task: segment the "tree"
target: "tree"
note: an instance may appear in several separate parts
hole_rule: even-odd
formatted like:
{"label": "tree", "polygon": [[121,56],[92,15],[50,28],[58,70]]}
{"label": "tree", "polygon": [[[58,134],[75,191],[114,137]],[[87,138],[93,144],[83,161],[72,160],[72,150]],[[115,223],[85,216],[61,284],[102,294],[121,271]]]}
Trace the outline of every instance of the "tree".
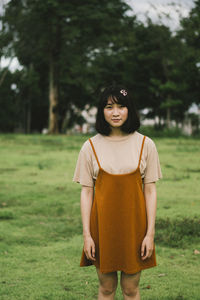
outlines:
{"label": "tree", "polygon": [[[7,4],[4,17],[2,18],[4,35],[7,37],[14,50],[21,64],[29,70],[31,68],[37,71],[39,63],[43,65],[46,71],[42,73],[48,77],[49,101],[49,133],[57,133],[59,130],[59,115],[60,99],[60,95],[63,94],[60,88],[63,84],[70,84],[75,87],[83,85],[88,63],[91,59],[92,54],[96,49],[107,48],[111,42],[114,44],[123,26],[123,21],[126,17],[129,6],[120,0],[103,1],[91,0],[84,1],[76,0],[72,2],[66,1],[50,0],[46,1],[32,0],[12,0]],[[68,99],[68,107],[72,99]]]}
{"label": "tree", "polygon": [[187,54],[185,60],[185,69],[184,76],[187,80],[188,84],[188,88],[187,91],[190,95],[190,97],[195,104],[200,104],[199,92],[200,88],[200,38],[199,40],[200,32],[200,0],[194,1],[195,6],[191,11],[188,17],[181,19],[181,28],[178,32],[178,35],[181,40],[183,44],[187,46]]}
{"label": "tree", "polygon": [[150,111],[149,117],[159,116],[158,118],[165,117],[167,126],[170,126],[171,115],[174,116],[171,110],[181,105],[180,95],[178,93],[179,88],[178,83],[179,79],[177,77],[178,63],[176,55],[180,43],[172,34],[169,29],[169,28],[163,25],[153,24],[149,18],[147,25],[139,24],[135,28],[133,42],[127,48],[126,61],[128,61],[127,68],[129,79],[129,86],[132,82],[134,96],[139,105],[140,109],[149,107]]}
{"label": "tree", "polygon": [[160,24],[154,24],[149,18],[145,24],[138,21],[136,17],[126,15],[129,7],[120,0],[103,1],[91,0],[82,1],[76,0],[72,2],[53,0],[42,1],[36,0],[11,0],[6,7],[5,15],[2,17],[3,29],[0,42],[2,47],[0,51],[8,56],[17,55],[20,64],[24,66],[24,70],[18,74],[18,90],[17,99],[21,96],[20,104],[23,109],[19,109],[23,115],[19,120],[23,120],[25,131],[40,130],[48,125],[49,118],[49,132],[55,133],[59,131],[65,132],[67,126],[72,126],[74,122],[82,123],[83,119],[79,117],[77,111],[96,104],[98,92],[103,87],[115,82],[125,84],[129,89],[139,109],[149,108],[149,117],[158,117],[166,120],[166,126],[170,126],[171,119],[181,122],[188,107],[194,102],[199,103],[198,91],[199,87],[199,71],[197,67],[199,60],[199,45],[195,38],[196,34],[194,30],[198,25],[199,16],[198,12],[191,12],[191,16],[182,20],[182,29],[177,33],[172,33],[167,26]]}

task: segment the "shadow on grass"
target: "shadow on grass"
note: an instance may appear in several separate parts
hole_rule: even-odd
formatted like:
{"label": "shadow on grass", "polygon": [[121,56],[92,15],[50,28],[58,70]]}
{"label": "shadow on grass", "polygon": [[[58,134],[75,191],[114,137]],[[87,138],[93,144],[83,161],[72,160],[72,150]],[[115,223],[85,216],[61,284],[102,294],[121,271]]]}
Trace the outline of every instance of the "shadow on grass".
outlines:
{"label": "shadow on grass", "polygon": [[183,296],[181,295],[179,295],[177,296],[173,297],[175,296],[164,297],[160,297],[155,299],[156,298],[148,299],[151,300],[189,300],[187,299]]}
{"label": "shadow on grass", "polygon": [[3,220],[1,221],[5,220],[9,220],[14,219],[14,216],[12,212],[8,211],[0,211],[0,221]]}
{"label": "shadow on grass", "polygon": [[200,230],[200,220],[197,216],[192,219],[190,218],[175,219],[175,220],[167,218],[168,219],[157,219],[156,224],[156,233],[155,242],[161,245],[167,246],[170,247],[183,247],[188,248],[188,242],[190,246],[192,242],[196,242],[199,238]]}

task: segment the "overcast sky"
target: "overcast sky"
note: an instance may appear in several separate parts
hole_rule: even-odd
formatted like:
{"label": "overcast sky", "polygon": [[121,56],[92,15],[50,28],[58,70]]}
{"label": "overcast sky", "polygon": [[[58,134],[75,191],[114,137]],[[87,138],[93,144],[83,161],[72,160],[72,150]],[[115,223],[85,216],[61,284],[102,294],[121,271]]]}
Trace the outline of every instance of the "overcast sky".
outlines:
{"label": "overcast sky", "polygon": [[[133,13],[137,15],[138,20],[145,22],[145,13],[151,18],[153,22],[160,22],[158,15],[159,13],[162,17],[162,23],[170,27],[172,31],[177,29],[179,26],[179,14],[184,17],[188,16],[189,12],[194,5],[194,0],[125,0],[133,9]],[[20,65],[15,58],[12,63],[10,68],[13,70]],[[2,59],[0,64],[0,68],[4,67],[9,64],[9,60]],[[2,12],[2,5],[10,0],[0,0],[0,12]],[[170,19],[165,16],[165,15],[169,15]],[[171,4],[173,1],[174,5]]]}
{"label": "overcast sky", "polygon": [[[191,9],[194,5],[194,1],[192,0],[138,0],[126,0],[127,3],[132,7],[134,14],[136,14],[138,19],[144,22],[145,20],[145,14],[149,14],[147,15],[155,22],[159,22],[159,19],[158,14],[160,14],[163,18],[163,23],[168,26],[173,30],[177,29],[179,26],[179,14],[184,17],[188,16],[189,13]],[[164,16],[167,15],[171,18],[170,19]]]}

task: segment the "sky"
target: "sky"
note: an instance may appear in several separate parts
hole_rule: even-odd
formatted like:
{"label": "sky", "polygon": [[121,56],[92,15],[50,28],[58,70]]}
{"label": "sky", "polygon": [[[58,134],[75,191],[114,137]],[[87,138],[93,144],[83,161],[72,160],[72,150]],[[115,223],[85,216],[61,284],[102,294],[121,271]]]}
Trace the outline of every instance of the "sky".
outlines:
{"label": "sky", "polygon": [[[184,17],[188,16],[189,12],[194,5],[194,0],[125,0],[131,6],[133,10],[133,14],[137,14],[136,15],[139,21],[145,22],[145,14],[149,14],[148,15],[152,20],[152,21],[157,23],[161,22],[166,25],[170,27],[172,31],[176,30],[179,26],[179,14]],[[16,69],[20,69],[19,62],[18,64],[17,58],[14,58],[9,68],[13,71]],[[3,68],[9,64],[9,59],[2,58],[0,62],[0,68]],[[0,13],[2,12],[2,8],[5,3],[9,2],[9,0],[0,0]],[[162,20],[163,21],[159,20],[158,14],[162,15]],[[173,1],[174,5],[171,5]],[[168,17],[165,16],[168,15]]]}
{"label": "sky", "polygon": [[[192,0],[126,0],[126,1],[132,8],[137,17],[140,21],[145,22],[145,14],[147,14],[153,21],[154,22],[158,22],[160,21],[158,15],[159,14],[160,14],[162,18],[162,22],[166,25],[170,27],[172,31],[176,30],[179,26],[179,14],[183,17],[187,17],[192,7],[194,7],[194,1]],[[168,15],[168,18],[165,16]]]}

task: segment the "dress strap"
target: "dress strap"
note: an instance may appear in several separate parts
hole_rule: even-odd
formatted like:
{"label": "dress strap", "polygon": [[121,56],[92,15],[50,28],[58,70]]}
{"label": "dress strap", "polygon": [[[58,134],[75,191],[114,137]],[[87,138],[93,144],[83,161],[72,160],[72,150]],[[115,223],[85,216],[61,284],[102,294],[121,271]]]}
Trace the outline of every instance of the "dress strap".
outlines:
{"label": "dress strap", "polygon": [[89,141],[91,145],[96,159],[99,167],[101,170],[101,168],[97,155],[94,147],[92,142],[90,138],[89,137]]}
{"label": "dress strap", "polygon": [[144,136],[143,139],[141,148],[139,160],[138,165],[138,169],[140,166],[141,158],[142,156],[143,148],[146,136]]}

